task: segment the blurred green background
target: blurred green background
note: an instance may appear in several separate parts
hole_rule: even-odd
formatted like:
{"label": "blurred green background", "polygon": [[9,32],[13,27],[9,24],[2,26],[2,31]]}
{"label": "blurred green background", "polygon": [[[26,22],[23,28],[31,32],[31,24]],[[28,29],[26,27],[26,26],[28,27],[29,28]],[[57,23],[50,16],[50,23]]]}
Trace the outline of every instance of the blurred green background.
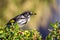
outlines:
{"label": "blurred green background", "polygon": [[27,10],[29,10],[38,14],[36,16],[32,16],[31,19],[31,21],[25,25],[29,25],[30,27],[31,29],[31,27],[35,29],[39,28],[38,27],[38,25],[42,25],[45,29],[45,27],[47,24],[47,23],[52,16],[51,9],[50,7],[53,7],[56,11],[57,9],[57,5],[56,0],[0,0],[0,26],[5,25],[9,20],[17,15],[18,15],[23,12]]}

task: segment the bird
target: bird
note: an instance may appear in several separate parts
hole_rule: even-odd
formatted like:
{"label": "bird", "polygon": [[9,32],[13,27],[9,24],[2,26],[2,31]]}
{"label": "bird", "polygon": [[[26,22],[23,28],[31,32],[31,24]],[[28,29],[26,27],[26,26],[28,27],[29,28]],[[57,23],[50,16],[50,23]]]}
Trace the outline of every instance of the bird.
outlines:
{"label": "bird", "polygon": [[30,11],[24,11],[24,12],[18,15],[13,18],[6,24],[8,28],[9,27],[12,25],[11,23],[13,23],[13,26],[16,22],[17,23],[19,27],[23,27],[24,26],[30,21],[30,17],[33,15],[35,15],[37,14]]}

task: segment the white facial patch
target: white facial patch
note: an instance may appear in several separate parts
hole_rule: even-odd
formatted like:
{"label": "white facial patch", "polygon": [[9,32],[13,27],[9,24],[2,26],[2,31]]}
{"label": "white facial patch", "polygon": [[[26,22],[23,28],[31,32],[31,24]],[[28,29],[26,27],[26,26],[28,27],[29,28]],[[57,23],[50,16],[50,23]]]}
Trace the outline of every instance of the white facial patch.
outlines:
{"label": "white facial patch", "polygon": [[30,21],[30,14],[28,17],[28,21]]}

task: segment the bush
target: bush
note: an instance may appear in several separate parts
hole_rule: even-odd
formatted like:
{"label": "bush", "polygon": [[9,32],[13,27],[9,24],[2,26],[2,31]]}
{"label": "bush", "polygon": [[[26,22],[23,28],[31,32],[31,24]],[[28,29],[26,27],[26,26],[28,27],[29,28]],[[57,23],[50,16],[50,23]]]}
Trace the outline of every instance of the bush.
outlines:
{"label": "bush", "polygon": [[60,23],[57,22],[53,24],[51,22],[50,26],[54,28],[52,29],[48,29],[50,32],[48,36],[47,35],[46,40],[49,40],[47,39],[52,40],[60,40],[60,25],[59,27]]}
{"label": "bush", "polygon": [[[17,23],[13,25],[12,25],[9,27],[3,26],[5,27],[0,27],[0,40],[42,40],[42,37],[40,33],[36,30],[22,30],[22,29],[18,27]],[[51,22],[50,27],[53,27],[53,29],[47,29],[51,32],[47,35],[46,40],[60,40],[60,27],[58,22],[57,22],[53,24]],[[44,40],[44,39],[43,38],[43,40]]]}
{"label": "bush", "polygon": [[17,24],[13,25],[12,25],[9,27],[4,26],[6,27],[0,27],[0,40],[41,40],[41,37],[39,32],[35,30],[23,30],[19,28]]}

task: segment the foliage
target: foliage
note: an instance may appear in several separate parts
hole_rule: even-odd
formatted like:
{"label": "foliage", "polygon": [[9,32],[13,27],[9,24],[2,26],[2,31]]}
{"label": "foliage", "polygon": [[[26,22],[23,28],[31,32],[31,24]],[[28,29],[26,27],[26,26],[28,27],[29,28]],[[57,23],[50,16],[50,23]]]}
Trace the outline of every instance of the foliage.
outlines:
{"label": "foliage", "polygon": [[17,22],[16,24],[9,27],[4,26],[6,27],[0,27],[0,40],[41,40],[41,37],[39,32],[35,30],[23,30],[18,27]]}
{"label": "foliage", "polygon": [[54,28],[52,29],[48,29],[50,32],[48,36],[47,35],[46,40],[49,40],[47,39],[52,40],[60,40],[60,27],[58,22],[57,22],[53,24],[51,22],[50,26]]}
{"label": "foliage", "polygon": [[[13,25],[13,23],[12,24],[10,27],[6,27],[6,26],[2,27],[0,26],[0,40],[42,40],[42,37],[40,34],[37,30],[23,30],[21,28],[20,29],[17,23]],[[53,24],[52,23],[49,25],[54,28],[53,29],[48,29],[50,32],[46,38],[46,40],[60,40],[60,26],[59,26],[59,23],[57,22]],[[13,21],[12,21],[13,22]]]}

